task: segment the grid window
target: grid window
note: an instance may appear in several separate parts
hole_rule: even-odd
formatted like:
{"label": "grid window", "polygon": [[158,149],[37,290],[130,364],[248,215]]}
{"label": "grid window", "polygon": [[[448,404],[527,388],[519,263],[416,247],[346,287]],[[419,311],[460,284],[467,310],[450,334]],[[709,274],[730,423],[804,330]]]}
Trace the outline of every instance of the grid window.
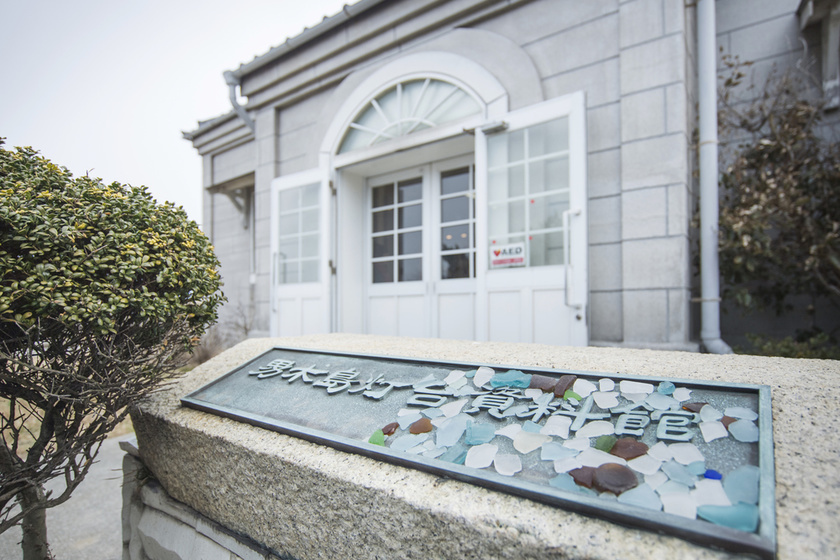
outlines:
{"label": "grid window", "polygon": [[372,278],[373,283],[408,282],[422,280],[423,256],[422,222],[423,218],[423,186],[421,177],[384,184],[372,188],[371,218]]}
{"label": "grid window", "polygon": [[440,186],[440,251],[441,279],[470,278],[475,276],[475,246],[474,233],[475,211],[473,174],[471,166],[442,172]]}
{"label": "grid window", "polygon": [[320,184],[313,184],[284,190],[280,193],[278,214],[279,218],[278,234],[279,238],[279,258],[277,276],[279,284],[289,284],[315,282],[319,281],[319,247],[320,243],[319,204],[319,196]]}

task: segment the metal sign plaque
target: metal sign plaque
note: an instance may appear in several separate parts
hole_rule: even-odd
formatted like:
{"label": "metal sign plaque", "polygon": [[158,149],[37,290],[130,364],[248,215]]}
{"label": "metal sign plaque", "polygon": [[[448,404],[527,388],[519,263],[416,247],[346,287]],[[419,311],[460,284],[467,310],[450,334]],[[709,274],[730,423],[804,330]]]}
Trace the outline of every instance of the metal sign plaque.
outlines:
{"label": "metal sign plaque", "polygon": [[775,509],[770,387],[684,380],[506,366],[429,361],[276,347],[180,400],[182,404],[343,450],[483,486],[609,520],[669,533],[703,545],[772,558],[775,554]]}

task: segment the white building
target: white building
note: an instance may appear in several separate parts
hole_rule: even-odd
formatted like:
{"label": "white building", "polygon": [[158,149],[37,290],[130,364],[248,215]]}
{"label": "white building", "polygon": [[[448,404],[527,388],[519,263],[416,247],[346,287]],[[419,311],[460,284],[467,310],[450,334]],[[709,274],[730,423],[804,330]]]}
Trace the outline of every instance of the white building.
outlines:
{"label": "white building", "polygon": [[331,331],[575,345],[596,344],[697,349],[700,333],[700,281],[692,262],[698,241],[690,225],[698,200],[697,130],[699,85],[710,80],[698,76],[698,27],[713,25],[721,52],[753,61],[757,75],[801,58],[806,45],[823,63],[823,81],[837,79],[838,0],[719,0],[716,20],[703,22],[695,2],[676,0],[362,0],[227,74],[235,110],[185,134],[204,159],[204,224],[220,258],[228,303],[221,324],[246,321],[254,334],[290,335]]}

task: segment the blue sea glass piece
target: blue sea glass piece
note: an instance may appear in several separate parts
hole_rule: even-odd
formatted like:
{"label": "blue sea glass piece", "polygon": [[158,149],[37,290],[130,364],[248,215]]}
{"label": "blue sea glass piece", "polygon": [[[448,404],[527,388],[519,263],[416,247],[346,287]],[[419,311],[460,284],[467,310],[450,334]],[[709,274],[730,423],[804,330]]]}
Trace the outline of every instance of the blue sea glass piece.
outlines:
{"label": "blue sea glass piece", "polygon": [[675,385],[671,382],[667,381],[663,381],[658,385],[657,390],[658,393],[669,396],[673,394],[676,389]]}
{"label": "blue sea glass piece", "polygon": [[672,460],[665,463],[661,466],[661,470],[672,480],[690,487],[694,486],[697,477],[691,473],[687,468]]}
{"label": "blue sea glass piece", "polygon": [[496,427],[492,424],[484,423],[481,424],[473,423],[467,426],[465,441],[466,445],[472,446],[490,442],[495,436]]}
{"label": "blue sea glass piece", "polygon": [[568,473],[563,473],[549,480],[549,485],[556,488],[567,491],[578,492],[580,487],[576,484],[574,480]]}
{"label": "blue sea glass piece", "polygon": [[579,454],[580,450],[573,449],[556,442],[547,442],[542,445],[541,452],[541,460],[552,461],[573,457]]}
{"label": "blue sea glass piece", "polygon": [[626,491],[618,496],[618,502],[636,506],[652,510],[658,511],[662,509],[662,503],[657,493],[647,484],[642,484],[634,488]]}
{"label": "blue sea glass piece", "polygon": [[723,481],[723,486],[726,493],[732,503],[735,504],[741,502],[748,504],[757,504],[759,497],[759,481],[760,471],[759,467],[752,465],[744,465],[727,474]]}
{"label": "blue sea glass piece", "polygon": [[460,465],[464,465],[468,450],[464,446],[457,444],[446,450],[439,458],[441,460]]}
{"label": "blue sea glass piece", "polygon": [[504,387],[528,388],[530,384],[532,376],[517,370],[509,370],[508,372],[494,375],[490,380],[490,384],[493,388]]}
{"label": "blue sea glass piece", "polygon": [[719,472],[715,470],[711,469],[707,469],[704,474],[704,477],[708,479],[719,480],[723,479],[722,478],[722,474]]}
{"label": "blue sea glass piece", "polygon": [[704,476],[706,471],[705,461],[696,461],[687,465],[687,470],[692,474],[698,476]]}
{"label": "blue sea glass piece", "polygon": [[464,373],[467,378],[473,378],[475,375],[477,371],[478,370],[470,370]]}
{"label": "blue sea glass piece", "polygon": [[697,516],[705,520],[723,526],[746,532],[755,532],[758,526],[759,520],[759,508],[755,505],[743,503],[739,503],[731,506],[710,506],[712,505],[701,506],[697,508]]}
{"label": "blue sea glass piece", "polygon": [[534,433],[540,433],[542,426],[530,420],[527,421],[522,424],[522,430]]}

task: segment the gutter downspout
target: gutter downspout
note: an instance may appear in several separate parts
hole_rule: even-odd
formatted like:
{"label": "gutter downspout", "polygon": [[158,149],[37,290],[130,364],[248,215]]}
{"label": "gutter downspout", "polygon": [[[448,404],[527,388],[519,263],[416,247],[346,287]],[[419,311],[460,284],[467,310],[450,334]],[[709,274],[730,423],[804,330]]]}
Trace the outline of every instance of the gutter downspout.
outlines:
{"label": "gutter downspout", "polygon": [[255,133],[255,123],[248,114],[244,107],[240,105],[237,99],[237,88],[240,84],[240,80],[230,71],[225,71],[224,76],[225,80],[229,87],[229,97],[234,110],[244,123],[251,131],[253,133]]}
{"label": "gutter downspout", "polygon": [[716,32],[715,0],[698,0],[697,5],[699,117],[700,218],[701,270],[701,341],[708,352],[718,354],[733,354],[732,348],[721,339],[720,326],[720,283],[718,241],[719,202],[718,187],[718,130],[717,107]]}

